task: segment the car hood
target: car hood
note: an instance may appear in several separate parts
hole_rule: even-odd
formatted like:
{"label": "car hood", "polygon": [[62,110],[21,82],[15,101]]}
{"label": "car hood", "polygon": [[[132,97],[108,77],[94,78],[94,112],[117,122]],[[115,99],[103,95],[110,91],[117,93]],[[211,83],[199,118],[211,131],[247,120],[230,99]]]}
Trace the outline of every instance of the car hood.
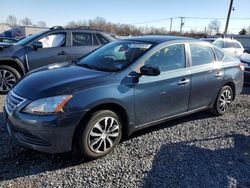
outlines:
{"label": "car hood", "polygon": [[28,74],[22,79],[19,82],[13,89],[15,93],[27,99],[34,100],[47,97],[52,96],[67,94],[72,94],[76,92],[94,87],[108,80],[113,73],[97,71],[85,68],[74,64],[66,63],[61,64],[55,64],[47,67],[41,68]]}
{"label": "car hood", "polygon": [[23,46],[17,45],[9,44],[6,46],[2,46],[0,49],[0,56],[1,58],[4,57],[21,56],[20,55],[22,56],[24,53],[25,48]]}

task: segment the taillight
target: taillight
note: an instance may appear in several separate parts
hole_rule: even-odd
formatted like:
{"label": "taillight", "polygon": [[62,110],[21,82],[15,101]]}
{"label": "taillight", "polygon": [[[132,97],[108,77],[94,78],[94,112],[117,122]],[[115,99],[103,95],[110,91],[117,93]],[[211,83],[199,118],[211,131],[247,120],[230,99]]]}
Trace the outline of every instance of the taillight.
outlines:
{"label": "taillight", "polygon": [[241,62],[239,66],[242,71],[246,70],[245,69],[245,65],[242,63]]}

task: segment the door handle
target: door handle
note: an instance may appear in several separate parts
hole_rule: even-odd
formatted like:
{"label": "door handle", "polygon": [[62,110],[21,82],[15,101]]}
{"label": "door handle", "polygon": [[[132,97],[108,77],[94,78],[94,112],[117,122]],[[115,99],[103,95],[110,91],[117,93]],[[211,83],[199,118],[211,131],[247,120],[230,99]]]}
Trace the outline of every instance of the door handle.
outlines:
{"label": "door handle", "polygon": [[222,77],[223,76],[223,72],[217,72],[215,75],[215,77]]}
{"label": "door handle", "polygon": [[188,79],[183,79],[177,83],[179,84],[177,85],[185,85],[191,81]]}
{"label": "door handle", "polygon": [[59,55],[66,55],[66,52],[64,51],[62,51],[57,54]]}

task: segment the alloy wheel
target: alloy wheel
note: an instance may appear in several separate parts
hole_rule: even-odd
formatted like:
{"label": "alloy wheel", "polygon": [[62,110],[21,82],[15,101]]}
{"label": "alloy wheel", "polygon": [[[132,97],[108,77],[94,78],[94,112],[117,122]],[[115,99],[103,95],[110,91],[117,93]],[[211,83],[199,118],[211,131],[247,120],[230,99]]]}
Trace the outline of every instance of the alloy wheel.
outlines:
{"label": "alloy wheel", "polygon": [[118,122],[115,118],[111,117],[106,117],[101,119],[92,127],[92,128],[90,131],[88,141],[89,148],[94,152],[97,153],[104,153],[111,149],[114,145],[119,136],[120,132],[119,133],[120,127],[120,126]]}
{"label": "alloy wheel", "polygon": [[0,72],[0,91],[3,92],[9,91],[13,85],[14,85],[16,81],[16,77],[15,76],[11,71],[3,69],[1,69]]}
{"label": "alloy wheel", "polygon": [[219,107],[218,105],[219,110],[223,113],[227,110],[232,100],[232,94],[230,90],[227,89],[223,91],[219,99],[219,105],[218,103]]}

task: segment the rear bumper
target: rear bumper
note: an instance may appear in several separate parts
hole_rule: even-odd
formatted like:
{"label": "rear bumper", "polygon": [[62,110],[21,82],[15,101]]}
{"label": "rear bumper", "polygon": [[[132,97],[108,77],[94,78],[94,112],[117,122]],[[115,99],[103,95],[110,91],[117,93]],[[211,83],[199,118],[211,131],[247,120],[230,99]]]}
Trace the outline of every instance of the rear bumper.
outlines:
{"label": "rear bumper", "polygon": [[16,143],[22,146],[36,150],[48,153],[59,153],[66,152],[71,150],[73,137],[75,129],[79,122],[83,114],[79,113],[63,114],[55,116],[38,116],[15,112],[9,115],[5,112],[6,124],[9,134]]}

